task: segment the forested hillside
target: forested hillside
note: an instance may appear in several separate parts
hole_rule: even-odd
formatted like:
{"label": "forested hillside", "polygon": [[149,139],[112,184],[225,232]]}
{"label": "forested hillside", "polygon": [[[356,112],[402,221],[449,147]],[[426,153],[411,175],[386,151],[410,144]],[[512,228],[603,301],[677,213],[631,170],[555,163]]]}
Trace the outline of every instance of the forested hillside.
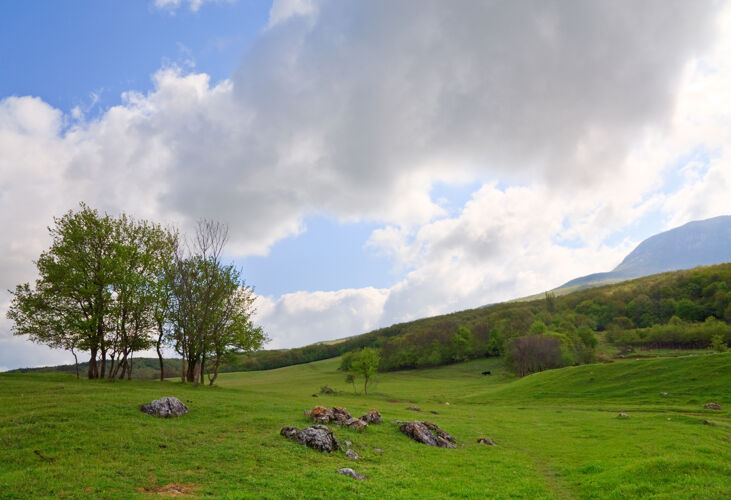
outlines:
{"label": "forested hillside", "polygon": [[251,353],[226,366],[227,370],[256,370],[273,368],[333,357],[366,346],[378,347],[381,351],[380,371],[441,365],[484,356],[498,356],[506,354],[511,340],[518,337],[544,335],[557,339],[560,344],[562,365],[586,362],[594,359],[597,333],[603,333],[626,349],[645,347],[695,348],[710,347],[713,335],[720,335],[727,344],[731,337],[731,263],[649,276],[613,285],[583,290],[559,297],[548,294],[542,299],[525,302],[509,302],[398,324],[332,343],[320,343],[296,349]]}

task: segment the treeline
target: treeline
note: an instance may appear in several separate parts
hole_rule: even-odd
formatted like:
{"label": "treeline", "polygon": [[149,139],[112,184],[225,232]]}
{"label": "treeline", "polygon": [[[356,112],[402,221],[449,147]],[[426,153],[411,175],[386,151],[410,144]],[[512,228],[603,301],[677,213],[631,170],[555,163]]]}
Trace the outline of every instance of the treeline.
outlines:
{"label": "treeline", "polygon": [[[323,343],[290,350],[255,352],[234,361],[238,370],[260,370],[310,362],[337,356],[366,347],[379,347],[381,356],[379,371],[436,366],[486,356],[505,356],[518,374],[524,369],[530,374],[532,368],[518,368],[519,359],[526,358],[525,363],[541,367],[542,363],[530,361],[539,351],[551,358],[550,366],[591,362],[594,358],[598,332],[605,333],[611,342],[621,331],[638,337],[627,345],[669,347],[709,347],[712,335],[708,333],[720,328],[728,330],[731,319],[731,263],[661,274],[606,286],[583,290],[562,296],[545,295],[543,299],[524,302],[508,302],[395,325],[330,344]],[[709,317],[717,322],[712,328],[705,323]],[[537,338],[532,341],[514,340],[528,336]],[[543,337],[555,339],[546,341]]]}
{"label": "treeline", "polygon": [[132,377],[134,353],[153,348],[157,349],[160,380],[165,376],[164,347],[170,346],[182,357],[181,380],[199,384],[207,372],[210,384],[215,381],[221,364],[235,352],[258,349],[266,339],[263,331],[252,323],[254,296],[252,289],[246,285],[239,270],[232,265],[222,262],[221,255],[228,236],[227,226],[202,219],[190,241],[181,240],[176,230],[122,214],[116,217],[100,213],[82,203],[79,209],[54,219],[54,225],[48,229],[53,243],[35,262],[38,273],[36,282],[18,285],[12,293],[12,299],[7,315],[13,323],[13,334],[28,336],[32,341],[67,350],[73,354],[78,368],[77,351],[90,352],[87,372],[89,378],[128,379]]}
{"label": "treeline", "polygon": [[608,341],[617,346],[624,352],[629,352],[635,349],[658,349],[662,348],[683,349],[691,349],[706,348],[712,345],[714,338],[719,338],[727,344],[731,343],[731,324],[719,320],[712,316],[708,317],[705,321],[698,323],[685,322],[675,316],[666,324],[657,324],[647,328],[608,331],[606,337]]}
{"label": "treeline", "polygon": [[[159,360],[156,358],[134,358],[129,361],[131,379],[144,380],[149,380],[158,379],[160,374]],[[80,373],[84,373],[88,371],[88,362],[81,362],[77,364],[60,365],[48,367],[30,368],[22,368],[8,371],[8,373],[63,373],[73,375]],[[163,359],[165,377],[181,377],[181,359]]]}

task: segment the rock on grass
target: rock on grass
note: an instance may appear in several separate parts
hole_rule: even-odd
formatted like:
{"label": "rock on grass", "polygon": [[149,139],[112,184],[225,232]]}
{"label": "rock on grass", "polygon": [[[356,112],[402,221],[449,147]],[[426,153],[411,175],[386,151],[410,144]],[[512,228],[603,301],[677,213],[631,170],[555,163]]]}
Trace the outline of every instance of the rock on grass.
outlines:
{"label": "rock on grass", "polygon": [[314,426],[304,428],[301,430],[296,427],[288,426],[281,429],[280,435],[304,445],[322,452],[331,452],[340,449],[339,442],[332,432],[327,426],[321,425],[312,425]]}
{"label": "rock on grass", "polygon": [[351,477],[357,480],[363,480],[367,477],[363,475],[358,473],[351,468],[342,468],[338,470],[337,469],[337,473]]}
{"label": "rock on grass", "polygon": [[164,397],[160,399],[155,400],[150,403],[141,406],[141,411],[147,414],[162,417],[179,416],[189,412],[188,407],[175,397]]}
{"label": "rock on grass", "polygon": [[456,441],[453,437],[433,423],[424,421],[412,421],[410,422],[404,422],[400,424],[399,429],[410,438],[420,443],[432,446],[447,448],[455,448]]}

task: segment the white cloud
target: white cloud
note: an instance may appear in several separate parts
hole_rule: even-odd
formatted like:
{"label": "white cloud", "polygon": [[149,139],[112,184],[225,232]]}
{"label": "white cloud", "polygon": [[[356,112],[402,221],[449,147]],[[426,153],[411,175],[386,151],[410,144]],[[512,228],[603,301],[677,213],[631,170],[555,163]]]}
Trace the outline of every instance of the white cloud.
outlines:
{"label": "white cloud", "polygon": [[[325,212],[344,221],[378,221],[385,226],[371,237],[371,244],[393,256],[409,274],[389,290],[370,289],[274,297],[261,309],[280,347],[355,333],[389,321],[460,308],[544,289],[582,273],[601,270],[615,262],[633,241],[608,249],[603,239],[650,211],[662,210],[668,225],[692,217],[728,213],[729,75],[729,9],[716,24],[714,2],[559,2],[454,3],[434,1],[311,2],[302,0],[273,3],[268,27],[247,52],[236,74],[214,85],[206,75],[165,68],[156,73],[150,93],[125,93],[122,104],[89,119],[80,110],[67,116],[35,97],[0,99],[0,220],[6,236],[0,243],[0,289],[32,279],[32,261],[47,244],[45,229],[52,219],[83,200],[99,208],[186,226],[200,217],[212,217],[231,225],[232,249],[239,255],[266,254],[273,242],[301,231],[304,216]],[[435,182],[450,183],[467,179],[489,180],[458,216],[450,217],[428,193]],[[663,184],[678,159],[701,145],[715,155],[706,167],[690,169],[695,177],[666,194]],[[157,0],[157,7],[199,9],[202,0]]]}
{"label": "white cloud", "polygon": [[369,287],[361,289],[346,289],[333,292],[299,292],[287,294],[275,299],[260,296],[257,301],[257,320],[264,324],[267,331],[274,334],[272,341],[267,347],[272,349],[302,345],[317,341],[337,339],[373,329],[377,326],[377,322],[388,294],[387,290]]}

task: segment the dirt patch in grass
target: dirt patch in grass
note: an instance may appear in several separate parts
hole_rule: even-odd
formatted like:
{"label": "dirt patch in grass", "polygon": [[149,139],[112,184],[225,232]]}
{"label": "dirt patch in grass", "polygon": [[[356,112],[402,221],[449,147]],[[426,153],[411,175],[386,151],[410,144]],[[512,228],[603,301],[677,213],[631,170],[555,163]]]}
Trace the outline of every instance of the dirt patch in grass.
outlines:
{"label": "dirt patch in grass", "polygon": [[179,483],[171,483],[155,488],[145,488],[144,491],[150,494],[153,494],[165,497],[182,497],[195,495],[199,486],[193,483],[187,483],[183,484]]}

